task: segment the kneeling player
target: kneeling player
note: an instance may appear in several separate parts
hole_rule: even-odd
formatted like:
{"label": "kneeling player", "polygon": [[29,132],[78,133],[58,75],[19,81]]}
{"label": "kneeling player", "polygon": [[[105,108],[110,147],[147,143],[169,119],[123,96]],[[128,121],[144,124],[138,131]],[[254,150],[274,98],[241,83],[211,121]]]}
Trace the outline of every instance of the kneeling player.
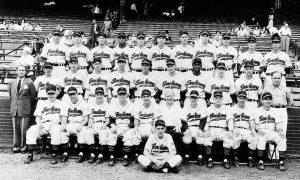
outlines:
{"label": "kneeling player", "polygon": [[183,142],[185,145],[185,153],[184,164],[188,164],[190,155],[191,154],[190,149],[190,145],[193,140],[195,140],[197,149],[196,150],[198,157],[197,163],[200,165],[203,165],[203,159],[202,155],[204,154],[204,145],[203,147],[204,140],[203,133],[206,122],[205,109],[199,104],[198,103],[199,95],[198,91],[194,90],[192,90],[189,96],[190,100],[190,104],[184,107],[183,112],[184,110],[186,120],[187,122],[187,129],[183,134]]}
{"label": "kneeling player", "polygon": [[286,170],[284,163],[285,156],[285,152],[287,147],[286,142],[286,138],[283,132],[283,128],[282,115],[275,109],[271,107],[272,99],[272,94],[268,92],[264,92],[262,96],[262,102],[263,106],[259,108],[255,111],[255,119],[256,129],[258,133],[258,141],[257,145],[258,153],[258,157],[259,161],[258,165],[258,169],[263,170],[264,170],[263,156],[267,141],[271,141],[277,143],[277,149],[279,152],[279,167],[278,165],[279,170],[284,171]]}
{"label": "kneeling player", "polygon": [[166,129],[165,121],[161,120],[157,120],[155,123],[155,133],[150,135],[150,136],[146,143],[144,151],[144,155],[140,155],[138,158],[138,162],[142,165],[143,168],[148,171],[152,170],[157,171],[161,171],[166,173],[170,171],[171,172],[175,172],[177,171],[177,167],[181,164],[182,159],[180,155],[176,155],[176,151],[174,143],[172,138],[170,134],[165,133]]}
{"label": "kneeling player", "polygon": [[60,142],[61,125],[60,124],[67,116],[67,110],[64,103],[56,99],[56,86],[48,84],[46,88],[46,92],[48,97],[48,100],[38,102],[34,115],[36,118],[36,123],[38,124],[32,126],[28,129],[26,137],[27,141],[28,149],[28,157],[25,162],[27,165],[33,161],[33,150],[37,140],[41,136],[46,134],[50,134],[51,138],[51,142],[53,153],[51,157],[51,164],[56,164],[57,162],[56,156],[59,148]]}
{"label": "kneeling player", "polygon": [[61,160],[62,162],[66,162],[68,158],[67,149],[67,144],[69,141],[69,136],[72,135],[76,135],[77,137],[78,146],[79,150],[79,154],[78,158],[76,162],[79,163],[83,162],[84,158],[83,157],[83,151],[85,147],[84,134],[87,128],[88,118],[90,114],[90,111],[88,105],[83,99],[79,99],[77,91],[78,90],[74,87],[70,87],[67,92],[69,99],[67,103],[68,113],[68,117],[67,122],[64,122],[64,126],[66,127],[66,131],[61,133],[61,142],[63,153],[62,159]]}
{"label": "kneeling player", "polygon": [[85,141],[88,146],[89,144],[89,149],[91,153],[90,159],[89,159],[88,163],[93,163],[96,161],[95,152],[95,135],[98,135],[99,143],[100,147],[99,148],[100,151],[98,155],[97,162],[95,163],[99,164],[103,162],[103,153],[104,149],[107,144],[107,138],[109,130],[108,129],[107,124],[109,121],[109,113],[108,115],[109,106],[104,97],[104,89],[101,87],[97,87],[95,90],[95,102],[91,102],[89,105],[90,109],[91,109],[91,113],[88,125],[88,128],[84,135]]}
{"label": "kneeling player", "polygon": [[255,130],[254,115],[254,113],[250,107],[246,108],[247,94],[245,91],[239,91],[237,95],[237,99],[238,103],[234,106],[232,107],[233,121],[234,125],[233,134],[233,150],[234,160],[233,162],[234,166],[239,167],[238,150],[240,146],[242,140],[244,140],[248,142],[249,151],[248,152],[248,165],[249,167],[253,167],[253,151],[256,149],[258,138],[257,134]]}
{"label": "kneeling player", "polygon": [[215,103],[208,108],[206,113],[207,117],[207,122],[205,127],[204,142],[205,147],[208,160],[207,165],[208,168],[213,168],[212,151],[213,140],[218,140],[223,141],[224,155],[224,161],[223,161],[225,169],[229,169],[230,167],[228,159],[230,154],[230,149],[233,145],[232,133],[233,131],[233,120],[230,107],[223,104],[223,95],[221,91],[215,91],[213,95],[213,103]]}

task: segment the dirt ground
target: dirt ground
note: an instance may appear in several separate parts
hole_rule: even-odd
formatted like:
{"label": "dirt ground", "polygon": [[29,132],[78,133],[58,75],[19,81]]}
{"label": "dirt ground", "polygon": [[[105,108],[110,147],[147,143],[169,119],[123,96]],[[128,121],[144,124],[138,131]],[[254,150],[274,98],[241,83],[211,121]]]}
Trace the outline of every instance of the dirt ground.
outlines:
{"label": "dirt ground", "polygon": [[21,179],[41,179],[45,180],[52,179],[82,179],[80,180],[89,179],[122,180],[143,179],[147,180],[158,179],[178,179],[182,180],[201,179],[203,178],[208,179],[268,179],[272,180],[277,179],[300,179],[300,159],[287,160],[286,164],[287,166],[287,171],[281,172],[277,169],[273,167],[266,167],[265,171],[260,171],[256,168],[250,168],[243,166],[239,168],[232,167],[229,171],[219,165],[215,165],[213,169],[208,169],[204,166],[200,167],[194,164],[191,164],[187,166],[181,166],[178,174],[148,173],[144,172],[138,164],[132,164],[128,167],[123,167],[119,161],[114,167],[110,167],[105,163],[98,165],[94,164],[90,165],[86,161],[81,164],[77,164],[74,159],[70,159],[67,163],[59,163],[55,165],[51,165],[49,159],[40,159],[39,155],[34,156],[34,162],[28,165],[24,164],[23,162],[27,155],[21,154],[11,154],[9,150],[0,150],[0,179],[3,180],[12,179],[16,180]]}

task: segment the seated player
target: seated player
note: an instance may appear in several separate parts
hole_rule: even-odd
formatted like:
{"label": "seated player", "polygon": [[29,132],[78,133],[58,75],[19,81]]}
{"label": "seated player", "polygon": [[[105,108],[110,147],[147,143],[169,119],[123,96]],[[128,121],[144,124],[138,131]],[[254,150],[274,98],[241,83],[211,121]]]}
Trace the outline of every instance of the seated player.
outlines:
{"label": "seated player", "polygon": [[259,170],[264,170],[263,154],[266,147],[266,143],[269,141],[275,142],[277,145],[277,149],[279,152],[279,167],[278,165],[279,170],[284,171],[286,170],[284,163],[285,156],[285,152],[287,147],[286,142],[286,138],[284,134],[283,129],[282,114],[279,113],[276,109],[271,107],[272,100],[273,98],[271,93],[269,92],[264,92],[262,96],[262,102],[263,106],[259,108],[255,111],[255,119],[256,129],[258,133],[258,144],[257,142],[258,156],[259,161],[258,166],[257,166]]}
{"label": "seated player", "polygon": [[104,94],[105,94],[105,90],[101,87],[97,87],[94,92],[95,96],[95,102],[91,102],[89,105],[91,112],[90,118],[89,119],[88,128],[85,132],[84,136],[86,144],[89,145],[89,149],[91,154],[90,158],[88,162],[88,163],[93,164],[96,160],[95,153],[96,155],[95,144],[95,135],[98,135],[99,143],[100,147],[99,148],[99,152],[96,164],[101,164],[103,161],[103,152],[107,143],[108,129],[107,124],[109,121],[109,115],[108,111],[109,109],[109,105],[106,100]]}
{"label": "seated player", "polygon": [[196,148],[197,146],[196,152],[198,156],[197,162],[199,165],[203,165],[203,160],[204,148],[203,144],[204,142],[203,133],[206,122],[205,109],[199,103],[198,98],[199,100],[199,95],[198,91],[194,90],[193,89],[190,93],[189,97],[190,99],[190,103],[186,106],[183,109],[186,121],[187,121],[187,128],[185,132],[183,132],[183,142],[185,145],[185,153],[184,164],[188,164],[191,153],[190,145],[193,140],[196,141]]}
{"label": "seated player", "polygon": [[66,131],[62,132],[61,133],[61,143],[63,154],[61,161],[66,162],[68,158],[67,150],[67,146],[69,141],[69,136],[72,135],[76,135],[78,144],[79,154],[78,158],[76,162],[78,163],[82,163],[84,159],[83,155],[83,151],[85,147],[84,135],[87,128],[88,118],[90,114],[90,110],[87,103],[82,99],[79,99],[79,96],[76,88],[74,87],[70,87],[67,92],[68,96],[69,96],[69,100],[66,102],[68,111],[68,116],[67,121],[63,122],[62,124],[66,129]]}
{"label": "seated player", "polygon": [[176,151],[174,143],[172,138],[170,134],[165,133],[166,129],[166,125],[164,121],[162,120],[157,120],[155,123],[155,133],[150,135],[145,146],[144,153],[145,154],[138,157],[138,161],[145,170],[148,171],[154,170],[155,171],[161,171],[166,173],[171,172],[177,172],[177,168],[181,163],[182,159],[180,155],[176,155]]}
{"label": "seated player", "polygon": [[60,141],[61,125],[61,121],[67,118],[67,110],[64,103],[56,99],[56,86],[48,84],[46,88],[46,92],[48,97],[48,100],[38,102],[37,107],[33,115],[36,117],[36,125],[31,126],[28,130],[26,136],[28,148],[28,156],[24,164],[30,164],[33,160],[33,151],[36,145],[37,139],[43,135],[50,134],[51,138],[51,143],[53,155],[52,153],[51,158],[51,164],[56,164],[57,162],[56,156],[59,149]]}
{"label": "seated player", "polygon": [[230,168],[229,161],[230,149],[232,148],[233,144],[232,134],[233,130],[233,120],[231,112],[230,107],[223,104],[223,95],[221,91],[215,91],[213,95],[213,102],[214,104],[209,107],[206,112],[207,118],[207,122],[205,127],[204,142],[206,153],[208,160],[207,165],[208,169],[213,167],[212,151],[213,140],[218,140],[223,141],[224,156],[224,160],[223,163],[225,168],[228,169]]}
{"label": "seated player", "polygon": [[249,149],[248,154],[248,165],[249,167],[253,167],[253,151],[256,149],[258,138],[257,134],[255,130],[254,115],[253,109],[251,109],[251,107],[246,106],[247,98],[247,93],[244,91],[239,91],[237,95],[237,101],[238,103],[232,107],[233,121],[234,126],[233,131],[233,150],[234,160],[233,162],[234,166],[239,167],[238,150],[239,146],[240,148],[241,141],[247,141]]}

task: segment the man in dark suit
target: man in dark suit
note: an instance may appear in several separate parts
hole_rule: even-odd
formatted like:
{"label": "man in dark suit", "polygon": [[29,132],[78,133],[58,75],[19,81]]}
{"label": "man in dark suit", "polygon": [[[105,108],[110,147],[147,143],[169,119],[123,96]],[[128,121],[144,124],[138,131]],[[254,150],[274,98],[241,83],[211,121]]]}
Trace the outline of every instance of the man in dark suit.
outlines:
{"label": "man in dark suit", "polygon": [[102,28],[101,28],[99,24],[98,25],[96,21],[94,18],[93,23],[91,27],[91,39],[92,47],[95,48],[93,47],[97,46],[97,37],[99,33],[100,33]]}
{"label": "man in dark suit", "polygon": [[30,55],[37,56],[35,55],[40,55],[41,51],[43,47],[43,43],[39,42],[39,39],[36,37],[33,38],[32,47],[32,54]]}
{"label": "man in dark suit", "polygon": [[30,125],[30,119],[33,109],[36,98],[36,90],[34,85],[31,79],[25,78],[26,70],[25,66],[17,66],[17,78],[9,83],[8,89],[11,102],[11,112],[13,127],[13,134],[14,132],[13,141],[13,153],[20,152],[25,153],[27,149],[26,142],[26,133]]}

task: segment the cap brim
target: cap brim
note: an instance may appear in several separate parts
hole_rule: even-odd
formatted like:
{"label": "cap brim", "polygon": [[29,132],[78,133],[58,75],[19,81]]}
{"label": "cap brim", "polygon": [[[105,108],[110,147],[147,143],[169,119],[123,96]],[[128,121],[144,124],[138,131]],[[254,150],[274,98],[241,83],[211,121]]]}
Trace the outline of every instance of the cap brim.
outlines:
{"label": "cap brim", "polygon": [[104,94],[104,92],[102,91],[96,91],[95,94],[100,93],[100,94]]}
{"label": "cap brim", "polygon": [[51,67],[52,68],[54,66],[50,65],[44,65],[44,69],[46,67]]}
{"label": "cap brim", "polygon": [[77,93],[77,91],[70,91],[67,93],[68,95],[72,93]]}
{"label": "cap brim", "polygon": [[50,93],[56,93],[56,91],[54,90],[50,90],[46,92],[47,94]]}
{"label": "cap brim", "polygon": [[249,67],[253,68],[254,66],[249,65],[245,65],[244,68]]}
{"label": "cap brim", "polygon": [[202,33],[201,36],[206,35],[210,36],[210,34],[206,33]]}
{"label": "cap brim", "polygon": [[126,35],[118,35],[118,38],[123,37],[125,37],[126,39]]}
{"label": "cap brim", "polygon": [[261,99],[272,98],[272,96],[270,95],[266,95],[266,96]]}
{"label": "cap brim", "polygon": [[222,97],[224,96],[220,94],[219,94],[215,95],[212,96],[214,97],[219,97],[217,96]]}
{"label": "cap brim", "polygon": [[123,60],[119,60],[116,62],[126,62],[126,60],[125,60],[121,59]]}
{"label": "cap brim", "polygon": [[157,123],[156,122],[155,127],[160,126],[166,127],[167,126],[163,123]]}
{"label": "cap brim", "polygon": [[175,65],[175,63],[168,63],[165,65]]}
{"label": "cap brim", "polygon": [[145,93],[141,95],[143,97],[145,95],[151,96],[151,94],[147,93]]}
{"label": "cap brim", "polygon": [[137,36],[137,38],[145,38],[145,36],[144,35],[141,35]]}
{"label": "cap brim", "polygon": [[194,97],[199,98],[199,96],[194,94],[193,94],[191,95],[190,96],[190,97]]}
{"label": "cap brim", "polygon": [[240,97],[244,98],[247,98],[247,96],[243,95],[239,95],[236,97],[240,98],[238,97],[242,98]]}

